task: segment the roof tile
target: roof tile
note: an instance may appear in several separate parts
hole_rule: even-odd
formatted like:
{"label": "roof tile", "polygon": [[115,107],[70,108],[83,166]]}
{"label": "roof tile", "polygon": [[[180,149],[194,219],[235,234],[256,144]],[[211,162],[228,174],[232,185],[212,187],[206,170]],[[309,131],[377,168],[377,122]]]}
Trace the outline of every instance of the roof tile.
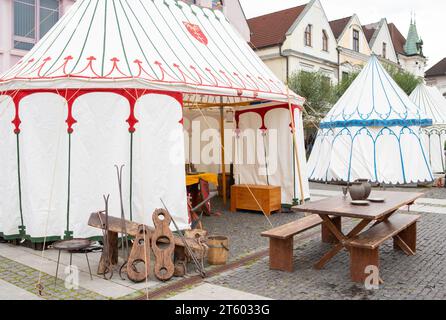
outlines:
{"label": "roof tile", "polygon": [[353,16],[348,16],[350,17],[347,17],[335,20],[329,22],[334,35],[335,35],[336,39],[340,39],[339,38],[352,17]]}
{"label": "roof tile", "polygon": [[446,58],[444,58],[432,67],[426,72],[426,77],[443,76],[445,76],[446,74]]}
{"label": "roof tile", "polygon": [[307,4],[257,17],[247,20],[251,33],[251,43],[254,48],[258,49],[282,44],[286,38],[286,33],[304,10]]}

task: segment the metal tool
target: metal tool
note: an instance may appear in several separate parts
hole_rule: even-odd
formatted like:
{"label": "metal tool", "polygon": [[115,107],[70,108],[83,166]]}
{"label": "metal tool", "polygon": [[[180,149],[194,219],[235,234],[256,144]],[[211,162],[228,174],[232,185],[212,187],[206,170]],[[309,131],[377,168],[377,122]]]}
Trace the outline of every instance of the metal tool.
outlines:
{"label": "metal tool", "polygon": [[188,253],[192,259],[201,277],[204,278],[206,277],[206,273],[203,266],[200,263],[198,259],[195,255],[193,251],[188,244],[186,239],[183,234],[180,230],[173,217],[170,213],[165,204],[163,200],[160,198],[161,201],[165,209],[169,214],[171,217],[173,223]]}
{"label": "metal tool", "polygon": [[116,164],[115,166],[117,174],[119,194],[120,195],[121,217],[121,239],[122,257],[124,262],[122,266],[121,266],[119,270],[119,274],[120,278],[124,280],[124,278],[121,271],[126,270],[125,265],[126,267],[129,256],[128,236],[126,228],[126,221],[123,202],[122,189],[122,175],[123,169],[125,165],[120,166],[119,168]]}
{"label": "metal tool", "polygon": [[[200,210],[202,207],[204,205],[218,194],[217,192],[213,192],[215,193],[210,193],[210,195],[204,200],[196,206],[194,208],[190,209],[192,215],[192,211],[193,212],[197,214]],[[203,216],[203,212],[202,210],[197,220],[193,221],[192,220],[191,227],[193,229],[194,229],[201,223]],[[201,226],[200,228],[202,228]]]}

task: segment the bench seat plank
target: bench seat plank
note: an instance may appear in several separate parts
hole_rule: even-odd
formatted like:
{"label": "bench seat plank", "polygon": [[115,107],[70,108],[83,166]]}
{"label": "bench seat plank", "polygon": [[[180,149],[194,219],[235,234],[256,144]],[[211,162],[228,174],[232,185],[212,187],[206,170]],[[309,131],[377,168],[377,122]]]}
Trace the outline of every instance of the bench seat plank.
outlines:
{"label": "bench seat plank", "polygon": [[395,214],[386,221],[379,224],[373,227],[354,238],[346,242],[346,245],[359,248],[370,249],[375,249],[379,247],[382,243],[391,238],[397,235],[402,231],[406,229],[415,223],[421,217],[417,215],[399,214]]}
{"label": "bench seat plank", "polygon": [[276,228],[266,231],[261,234],[263,237],[267,237],[284,240],[292,237],[297,234],[313,228],[318,225],[323,223],[323,220],[317,215],[310,215],[312,216],[305,217],[298,220]]}

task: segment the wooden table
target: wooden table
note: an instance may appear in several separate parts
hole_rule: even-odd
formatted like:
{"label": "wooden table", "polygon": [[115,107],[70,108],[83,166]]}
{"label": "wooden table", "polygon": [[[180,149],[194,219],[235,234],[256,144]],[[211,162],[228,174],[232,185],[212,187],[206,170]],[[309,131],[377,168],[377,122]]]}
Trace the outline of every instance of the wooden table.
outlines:
{"label": "wooden table", "polygon": [[[322,237],[325,242],[333,242],[333,247],[315,265],[315,269],[321,269],[335,256],[345,247],[348,250],[345,245],[347,241],[357,236],[371,223],[375,226],[386,221],[397,211],[402,207],[407,205],[411,205],[424,194],[420,193],[400,192],[385,192],[373,191],[371,197],[376,198],[385,198],[385,203],[372,203],[368,206],[355,206],[350,204],[351,198],[341,196],[328,198],[320,201],[308,203],[304,205],[295,207],[295,210],[306,213],[316,214],[320,216],[324,222],[322,229]],[[342,232],[341,225],[341,217],[360,219],[359,223],[346,235]]]}
{"label": "wooden table", "polygon": [[186,186],[191,186],[199,183],[200,178],[201,179],[213,184],[218,187],[218,175],[214,173],[200,173],[198,174],[187,174],[186,177]]}
{"label": "wooden table", "polygon": [[245,210],[260,211],[269,216],[272,212],[281,210],[281,187],[277,186],[257,185],[233,185],[231,188],[231,211],[234,212],[238,209]]}

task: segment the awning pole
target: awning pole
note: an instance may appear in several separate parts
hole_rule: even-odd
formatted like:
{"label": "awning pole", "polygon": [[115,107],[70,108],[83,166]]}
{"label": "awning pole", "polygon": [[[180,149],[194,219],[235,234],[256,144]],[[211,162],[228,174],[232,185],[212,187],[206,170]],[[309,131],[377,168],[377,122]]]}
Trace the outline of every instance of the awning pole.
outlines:
{"label": "awning pole", "polygon": [[225,155],[225,150],[224,123],[224,108],[220,106],[220,126],[221,146],[221,160],[222,166],[221,164],[222,172],[222,184],[221,189],[222,187],[223,202],[225,206],[227,204],[226,183],[226,176]]}
{"label": "awning pole", "polygon": [[305,197],[303,187],[302,177],[300,163],[298,148],[296,137],[296,129],[295,125],[294,114],[292,108],[289,92],[289,88],[287,84],[287,96],[290,115],[292,129],[293,141],[295,161],[297,166],[297,170],[299,182],[299,186],[301,199],[301,203],[304,204],[305,202]]}

